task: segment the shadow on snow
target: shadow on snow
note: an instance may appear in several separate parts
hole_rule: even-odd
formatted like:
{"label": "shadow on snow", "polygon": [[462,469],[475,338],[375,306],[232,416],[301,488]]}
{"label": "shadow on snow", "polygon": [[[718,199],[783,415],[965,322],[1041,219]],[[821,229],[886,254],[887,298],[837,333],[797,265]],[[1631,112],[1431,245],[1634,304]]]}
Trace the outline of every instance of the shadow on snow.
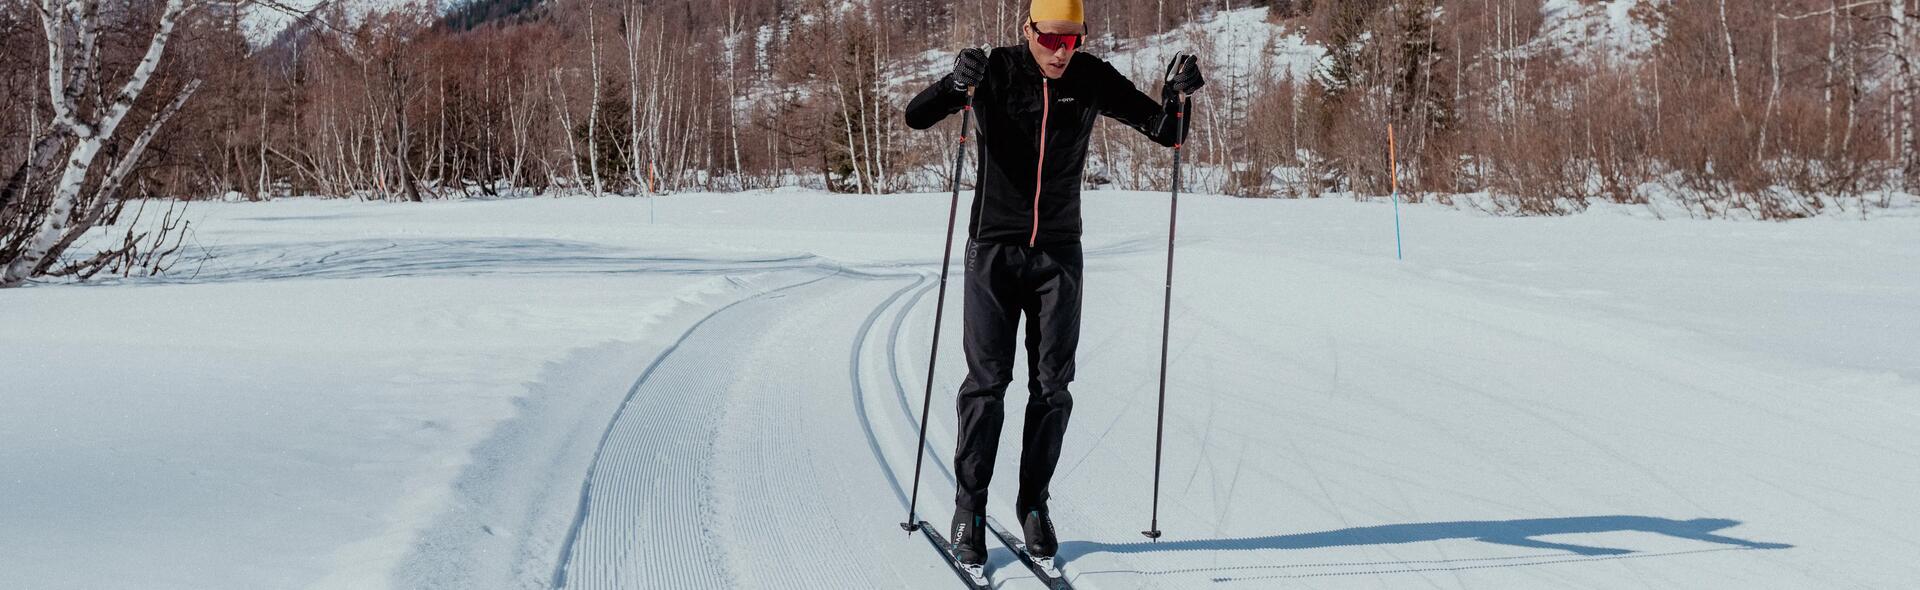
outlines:
{"label": "shadow on snow", "polygon": [[1456,539],[1471,540],[1522,548],[1560,551],[1583,557],[1613,557],[1637,554],[1631,550],[1546,541],[1537,537],[1572,534],[1620,532],[1643,532],[1724,545],[1716,550],[1739,549],[1787,549],[1793,545],[1746,540],[1715,533],[1742,523],[1738,520],[1710,518],[1679,520],[1654,517],[1617,515],[1496,521],[1465,521],[1399,524],[1349,528],[1329,531],[1256,537],[1114,544],[1085,541],[1062,541],[1058,554],[1067,563],[1091,553],[1143,553],[1195,551],[1283,550],[1402,544]]}

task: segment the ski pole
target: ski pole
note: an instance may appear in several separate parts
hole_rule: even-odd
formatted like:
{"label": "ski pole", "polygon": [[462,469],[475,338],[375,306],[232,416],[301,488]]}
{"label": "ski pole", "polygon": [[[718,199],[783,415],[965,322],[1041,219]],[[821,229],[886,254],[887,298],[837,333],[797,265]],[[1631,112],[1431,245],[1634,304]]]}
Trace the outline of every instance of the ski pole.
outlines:
{"label": "ski pole", "polygon": [[1175,237],[1177,229],[1177,204],[1181,186],[1181,155],[1188,128],[1187,114],[1191,106],[1191,98],[1183,95],[1176,113],[1179,127],[1178,138],[1173,147],[1173,184],[1170,207],[1167,266],[1163,306],[1163,330],[1160,360],[1159,395],[1156,429],[1152,515],[1149,529],[1141,533],[1148,538],[1156,540],[1162,535],[1157,523],[1157,515],[1162,459],[1166,390],[1166,375],[1170,322],[1170,313]]}
{"label": "ski pole", "polygon": [[934,378],[941,324],[944,308],[944,296],[947,286],[951,253],[952,237],[957,218],[957,208],[960,191],[959,182],[973,109],[974,88],[969,86],[954,161],[949,220],[947,227],[937,300],[931,350],[929,356],[928,371],[919,428],[919,441],[916,445],[916,459],[909,510],[906,522],[899,523],[901,527],[910,534],[921,528],[916,515],[918,486],[924,461],[929,409]]}

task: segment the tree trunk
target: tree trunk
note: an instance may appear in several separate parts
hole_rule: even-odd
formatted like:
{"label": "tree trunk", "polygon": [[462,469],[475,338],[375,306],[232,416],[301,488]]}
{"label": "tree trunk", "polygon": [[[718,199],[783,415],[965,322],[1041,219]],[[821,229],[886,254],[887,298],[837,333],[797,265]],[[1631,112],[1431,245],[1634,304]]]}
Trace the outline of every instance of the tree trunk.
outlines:
{"label": "tree trunk", "polygon": [[[73,129],[79,141],[70,153],[46,214],[22,251],[0,271],[0,288],[17,286],[29,279],[70,226],[72,214],[94,161],[146,87],[165,52],[178,19],[189,7],[184,0],[166,0],[157,28],[143,56],[124,83],[103,109],[85,114],[79,112],[83,93],[104,91],[93,67],[99,23],[91,2],[61,4],[54,0],[42,0],[40,15],[49,40],[49,89],[60,88],[61,92],[51,97],[58,124]],[[77,41],[78,47],[72,47],[70,41]]]}
{"label": "tree trunk", "polygon": [[1760,136],[1756,145],[1755,156],[1756,162],[1764,163],[1771,125],[1781,90],[1779,43],[1779,18],[1771,18],[1772,26],[1770,41],[1770,68],[1771,84],[1763,117],[1760,122]]}
{"label": "tree trunk", "polygon": [[[559,116],[568,151],[568,160],[572,174],[571,184],[576,188],[580,188],[583,180],[583,175],[579,163],[580,157],[572,131],[573,126],[571,117],[569,104],[560,70],[556,68],[552,73],[549,89],[549,97],[554,103]],[[558,94],[556,98],[556,86]]]}
{"label": "tree trunk", "polygon": [[105,213],[116,200],[117,193],[158,131],[184,104],[198,89],[203,83],[199,80],[193,80],[162,111],[157,113],[114,166],[101,184],[91,206],[81,221],[70,228],[48,252],[34,270],[34,275],[44,275],[75,241],[100,222]]}
{"label": "tree trunk", "polygon": [[22,196],[29,180],[45,173],[66,140],[70,138],[70,133],[61,127],[51,127],[33,143],[29,151],[30,155],[9,177],[4,187],[0,187],[0,219],[10,218],[18,197]]}
{"label": "tree trunk", "polygon": [[[271,198],[270,185],[271,181],[268,161],[269,147],[268,100],[266,83],[262,81],[261,103],[259,111],[260,119],[260,127],[258,153],[258,174],[256,199],[263,201]],[[197,88],[198,82],[196,80],[193,87]],[[158,125],[150,125],[150,130]],[[182,92],[183,96],[190,93]],[[156,122],[164,120],[158,118]],[[163,113],[170,116],[172,113]]]}
{"label": "tree trunk", "polygon": [[736,188],[742,190],[747,188],[744,178],[739,135],[738,109],[735,102],[739,97],[737,85],[739,43],[737,39],[740,33],[735,4],[730,0],[728,6],[728,24],[729,38],[735,45],[729,49],[727,64],[728,71],[725,77],[728,85],[727,108],[728,115],[727,120],[729,131]]}
{"label": "tree trunk", "polygon": [[1828,39],[1823,100],[1823,120],[1822,131],[1823,135],[1822,150],[1823,157],[1830,159],[1834,158],[1833,147],[1833,119],[1835,72],[1838,67],[1838,19],[1840,11],[1840,0],[1831,0],[1831,8],[1828,14]]}
{"label": "tree trunk", "polygon": [[1915,132],[1914,128],[1915,88],[1917,84],[1913,64],[1916,49],[1913,45],[1913,33],[1910,29],[1911,21],[1907,11],[1907,0],[1891,0],[1892,45],[1898,73],[1896,82],[1897,98],[1895,105],[1897,113],[1895,123],[1898,145],[1893,153],[1898,169],[1895,176],[1896,189],[1904,192],[1911,189],[1911,175],[1920,172],[1920,158],[1915,157]]}
{"label": "tree trunk", "polygon": [[629,77],[629,171],[630,180],[637,191],[652,192],[645,176],[645,163],[649,160],[642,154],[642,126],[640,90],[641,71],[639,57],[644,47],[641,35],[644,23],[640,6],[637,2],[629,0],[625,15],[625,45]]}
{"label": "tree trunk", "polygon": [[1726,9],[1726,0],[1719,0],[1719,19],[1723,34],[1725,51],[1728,59],[1729,74],[1731,81],[1731,93],[1733,105],[1736,111],[1741,111],[1741,96],[1736,57],[1731,31]]}
{"label": "tree trunk", "polygon": [[589,101],[589,110],[587,122],[587,155],[591,180],[591,194],[596,197],[602,196],[604,187],[599,170],[598,138],[597,131],[602,89],[602,79],[598,52],[596,11],[593,4],[589,2],[587,11],[588,17],[588,35],[592,94]]}

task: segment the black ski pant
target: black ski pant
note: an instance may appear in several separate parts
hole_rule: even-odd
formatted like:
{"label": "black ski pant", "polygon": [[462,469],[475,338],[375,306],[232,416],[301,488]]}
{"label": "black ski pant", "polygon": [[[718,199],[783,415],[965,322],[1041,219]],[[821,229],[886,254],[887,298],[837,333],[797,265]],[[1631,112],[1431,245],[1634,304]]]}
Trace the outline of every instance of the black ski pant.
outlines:
{"label": "black ski pant", "polygon": [[1022,439],[1017,510],[1028,510],[1047,501],[1049,483],[1057,465],[1072,406],[1068,385],[1074,378],[1082,299],[1083,258],[1080,244],[1034,247],[969,241],[965,274],[963,347],[969,370],[958,394],[958,437],[954,463],[958,480],[957,507],[977,514],[985,512],[1004,416],[1003,399],[1012,375],[1016,330],[1023,316],[1026,321],[1025,343],[1029,393]]}

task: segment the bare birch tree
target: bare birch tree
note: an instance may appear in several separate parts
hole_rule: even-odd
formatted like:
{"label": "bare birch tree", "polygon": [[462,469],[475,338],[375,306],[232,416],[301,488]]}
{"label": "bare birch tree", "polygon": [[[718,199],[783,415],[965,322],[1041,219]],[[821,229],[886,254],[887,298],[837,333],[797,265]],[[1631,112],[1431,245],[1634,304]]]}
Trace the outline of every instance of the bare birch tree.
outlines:
{"label": "bare birch tree", "polygon": [[1914,34],[1910,29],[1912,18],[1908,11],[1908,0],[1891,0],[1890,12],[1891,22],[1892,48],[1897,72],[1894,127],[1898,144],[1893,154],[1895,164],[1898,168],[1895,182],[1897,190],[1906,191],[1912,188],[1912,175],[1920,172],[1920,158],[1916,157],[1914,119],[1916,87],[1920,82],[1915,80],[1914,60],[1920,58],[1914,54],[1920,48],[1916,48],[1913,40]]}
{"label": "bare birch tree", "polygon": [[[89,97],[106,95],[102,69],[99,63],[102,22],[100,0],[40,0],[36,7],[46,33],[48,86],[54,117],[52,128],[74,142],[54,188],[51,202],[23,249],[0,270],[0,288],[17,286],[30,279],[77,220],[72,218],[90,172],[103,148],[111,142],[124,119],[147,88],[166,51],[178,22],[188,11],[201,6],[201,0],[167,0],[161,10],[157,26],[142,57],[117,90],[106,96],[105,103],[93,104]],[[163,118],[156,118],[149,126],[163,122]]]}
{"label": "bare birch tree", "polygon": [[601,196],[604,192],[604,186],[600,170],[599,140],[598,129],[602,90],[602,74],[600,65],[596,3],[589,0],[587,10],[587,30],[591,79],[591,94],[587,119],[587,155],[591,180],[591,194],[596,197]]}
{"label": "bare birch tree", "polygon": [[1726,0],[1719,0],[1719,22],[1722,30],[1730,80],[1732,103],[1736,111],[1741,110],[1741,90],[1732,29],[1728,19]]}
{"label": "bare birch tree", "polygon": [[628,90],[629,124],[628,133],[630,160],[629,171],[630,181],[637,191],[652,192],[653,188],[647,180],[646,167],[651,158],[643,154],[641,103],[640,95],[641,80],[640,57],[646,48],[641,32],[645,23],[643,8],[637,0],[627,0],[623,14],[624,44],[628,69]]}

